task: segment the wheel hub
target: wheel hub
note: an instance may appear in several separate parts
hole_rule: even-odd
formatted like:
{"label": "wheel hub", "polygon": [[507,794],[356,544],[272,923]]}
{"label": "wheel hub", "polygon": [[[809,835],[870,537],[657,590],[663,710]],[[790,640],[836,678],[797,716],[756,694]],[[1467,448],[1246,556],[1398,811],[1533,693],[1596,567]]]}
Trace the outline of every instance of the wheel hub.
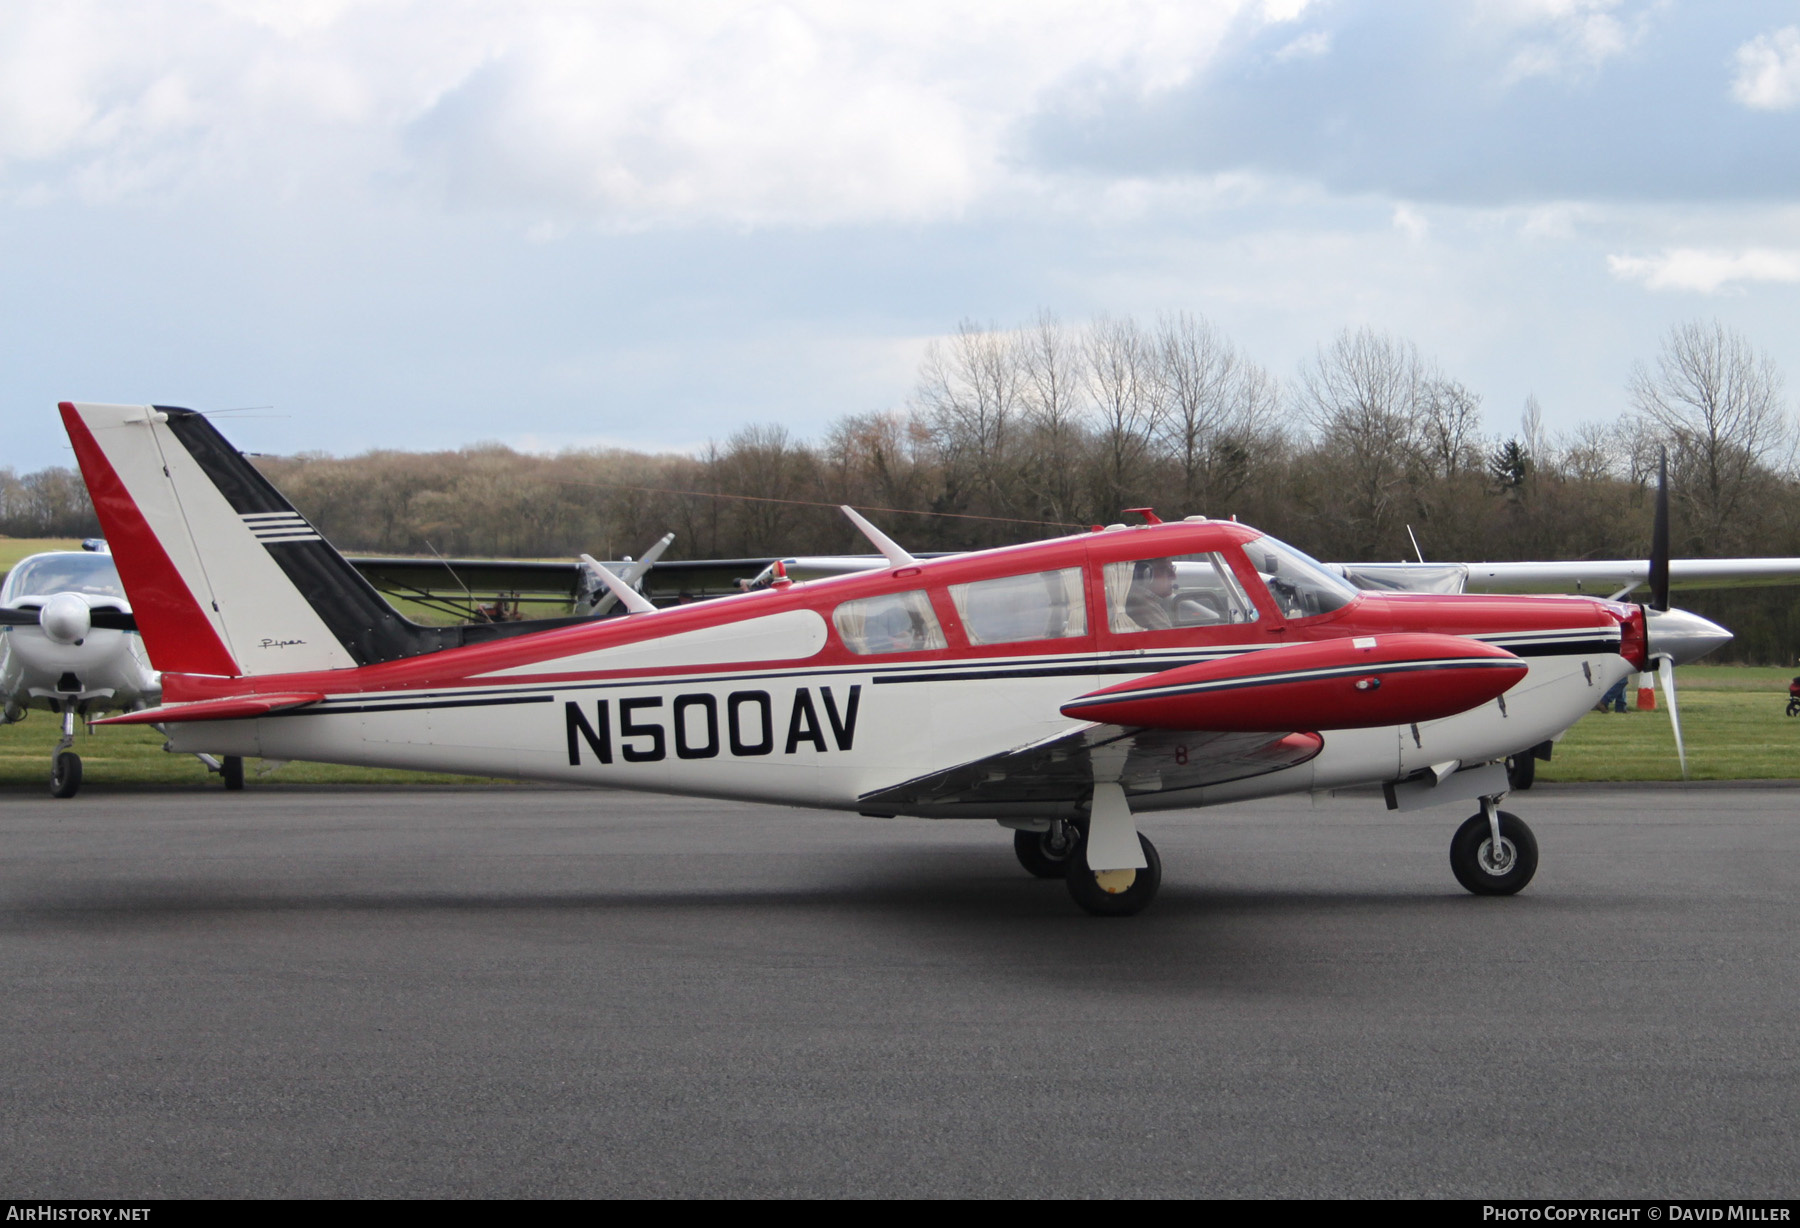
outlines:
{"label": "wheel hub", "polygon": [[1500,878],[1510,871],[1516,862],[1517,854],[1511,841],[1502,836],[1497,851],[1493,839],[1482,842],[1477,853],[1477,862],[1483,872]]}
{"label": "wheel hub", "polygon": [[1109,894],[1116,895],[1129,890],[1137,878],[1137,870],[1128,868],[1094,872],[1096,883],[1101,889]]}

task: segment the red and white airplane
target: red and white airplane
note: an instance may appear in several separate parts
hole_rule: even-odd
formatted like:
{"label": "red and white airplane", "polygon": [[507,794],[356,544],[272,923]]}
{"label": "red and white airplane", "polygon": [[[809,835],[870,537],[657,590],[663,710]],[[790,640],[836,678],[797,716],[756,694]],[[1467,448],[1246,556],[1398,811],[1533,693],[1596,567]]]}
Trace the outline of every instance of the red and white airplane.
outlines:
{"label": "red and white airplane", "polygon": [[1666,560],[1650,607],[1579,597],[1397,595],[1362,592],[1292,548],[1234,521],[1155,522],[921,562],[846,508],[887,561],[886,568],[660,610],[595,563],[629,616],[426,628],[403,619],[200,414],[176,408],[63,403],[62,415],[163,688],[163,706],[103,721],[166,724],[172,749],[515,777],[833,809],[877,817],[988,818],[1014,830],[1019,860],[1039,876],[1065,877],[1075,902],[1098,915],[1134,914],[1154,898],[1162,870],[1136,816],[1288,793],[1380,783],[1392,808],[1480,801],[1451,843],[1455,877],[1475,893],[1512,894],[1531,880],[1538,856],[1528,827],[1496,806],[1507,787],[1504,758],[1559,736],[1629,672],[1690,661],[1729,639],[1722,627],[1666,606]]}

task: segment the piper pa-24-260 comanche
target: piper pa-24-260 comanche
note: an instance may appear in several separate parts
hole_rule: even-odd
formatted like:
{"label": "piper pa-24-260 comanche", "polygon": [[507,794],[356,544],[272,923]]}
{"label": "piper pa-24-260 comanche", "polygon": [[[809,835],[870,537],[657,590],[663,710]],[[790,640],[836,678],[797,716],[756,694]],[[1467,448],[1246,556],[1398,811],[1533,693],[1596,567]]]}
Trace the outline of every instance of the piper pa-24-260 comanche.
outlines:
{"label": "piper pa-24-260 comanche", "polygon": [[1065,880],[1076,903],[1098,915],[1135,914],[1154,898],[1162,869],[1137,815],[1290,793],[1378,783],[1401,810],[1455,800],[1480,803],[1451,841],[1452,871],[1471,892],[1510,895],[1531,880],[1538,855],[1529,828],[1497,805],[1508,786],[1503,758],[1558,736],[1630,672],[1691,660],[1730,638],[1722,627],[1666,606],[1666,500],[1659,500],[1659,569],[1648,606],[1577,597],[1455,596],[1363,593],[1293,549],[1238,522],[1202,520],[1107,530],[921,562],[846,508],[886,560],[886,568],[662,610],[599,567],[629,615],[611,620],[431,628],[405,621],[201,415],[177,408],[63,403],[61,412],[163,688],[163,706],[101,721],[164,724],[172,749],[515,777],[897,816],[998,820],[1028,871]]}

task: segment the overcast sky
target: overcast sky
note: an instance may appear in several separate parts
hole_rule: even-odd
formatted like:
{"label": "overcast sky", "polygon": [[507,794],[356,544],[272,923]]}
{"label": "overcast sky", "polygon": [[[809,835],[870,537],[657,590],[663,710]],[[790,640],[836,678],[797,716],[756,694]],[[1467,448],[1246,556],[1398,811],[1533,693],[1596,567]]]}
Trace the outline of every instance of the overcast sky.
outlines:
{"label": "overcast sky", "polygon": [[1367,325],[1401,334],[1483,395],[1488,430],[1508,434],[1534,392],[1552,429],[1620,413],[1626,374],[1673,322],[1715,315],[1767,349],[1800,387],[1800,5],[1689,0],[1313,0],[596,3],[427,0],[4,0],[0,34],[0,464],[24,470],[70,461],[53,409],[60,398],[275,409],[222,424],[240,447],[278,452],[450,447],[491,439],[539,450],[600,443],[679,449],[767,420],[809,435],[838,415],[904,406],[924,342],[969,318],[1012,326],[1047,308],[1074,323],[1099,313],[1201,312],[1283,378],[1341,327]]}

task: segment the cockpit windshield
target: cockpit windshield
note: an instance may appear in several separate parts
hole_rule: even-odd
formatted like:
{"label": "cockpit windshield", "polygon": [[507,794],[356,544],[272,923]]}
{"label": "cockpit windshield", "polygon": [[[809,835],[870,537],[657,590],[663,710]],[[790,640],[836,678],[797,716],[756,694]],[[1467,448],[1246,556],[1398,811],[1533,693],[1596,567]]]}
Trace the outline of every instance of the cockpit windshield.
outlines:
{"label": "cockpit windshield", "polygon": [[1246,544],[1243,549],[1285,617],[1292,619],[1312,617],[1342,608],[1356,598],[1358,590],[1304,553],[1266,534]]}
{"label": "cockpit windshield", "polygon": [[90,596],[124,599],[125,595],[113,559],[107,554],[70,552],[45,554],[24,560],[9,576],[6,583],[7,599],[13,602],[30,597],[45,597],[61,592],[73,592]]}

